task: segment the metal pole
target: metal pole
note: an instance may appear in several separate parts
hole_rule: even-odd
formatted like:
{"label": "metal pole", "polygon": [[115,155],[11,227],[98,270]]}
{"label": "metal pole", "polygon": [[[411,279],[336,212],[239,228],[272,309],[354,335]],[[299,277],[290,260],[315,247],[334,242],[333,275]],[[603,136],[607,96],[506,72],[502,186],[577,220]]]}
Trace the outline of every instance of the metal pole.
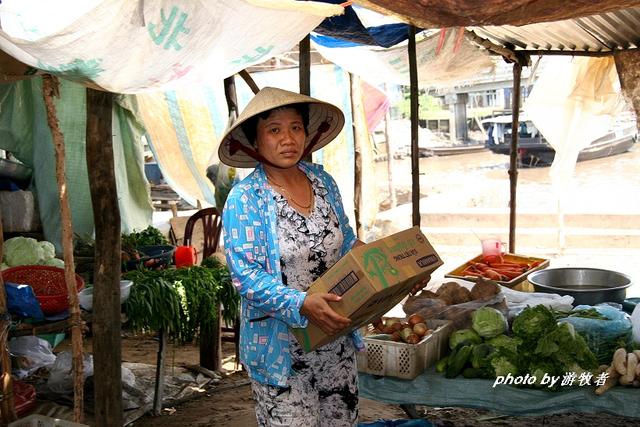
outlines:
{"label": "metal pole", "polygon": [[514,254],[516,250],[515,241],[516,219],[516,198],[517,180],[518,172],[517,168],[518,150],[519,111],[521,94],[520,88],[521,84],[521,77],[522,65],[517,61],[513,66],[513,85],[512,108],[512,135],[510,153],[510,167],[509,171],[510,185],[510,213],[509,236],[509,252]]}
{"label": "metal pole", "polygon": [[415,40],[416,30],[415,26],[409,26],[408,48],[410,83],[410,104],[411,126],[411,160],[412,182],[412,222],[413,226],[420,226],[420,207],[419,164],[418,129],[419,110],[417,64],[416,55],[416,42]]}

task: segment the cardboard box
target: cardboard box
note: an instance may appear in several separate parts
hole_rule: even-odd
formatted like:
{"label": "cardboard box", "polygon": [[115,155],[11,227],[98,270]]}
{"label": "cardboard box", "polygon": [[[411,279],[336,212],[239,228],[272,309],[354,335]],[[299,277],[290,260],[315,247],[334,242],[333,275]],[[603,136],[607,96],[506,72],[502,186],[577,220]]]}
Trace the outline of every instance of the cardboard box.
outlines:
{"label": "cardboard box", "polygon": [[417,226],[376,241],[353,249],[311,285],[307,294],[322,293],[332,293],[342,296],[342,301],[330,304],[336,312],[351,319],[351,326],[338,335],[328,336],[315,324],[309,323],[307,328],[292,328],[291,330],[298,342],[305,351],[310,351],[370,322],[386,313],[397,304],[407,295],[414,285],[430,274],[443,263],[439,256]]}

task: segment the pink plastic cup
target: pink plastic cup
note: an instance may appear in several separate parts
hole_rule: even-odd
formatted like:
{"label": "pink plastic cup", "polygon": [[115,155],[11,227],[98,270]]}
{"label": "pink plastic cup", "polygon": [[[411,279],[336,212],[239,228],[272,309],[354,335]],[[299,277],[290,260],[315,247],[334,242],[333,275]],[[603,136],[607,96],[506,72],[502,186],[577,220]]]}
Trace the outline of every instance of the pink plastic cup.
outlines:
{"label": "pink plastic cup", "polygon": [[483,257],[498,256],[502,256],[505,252],[504,243],[499,240],[500,239],[494,238],[489,238],[481,240],[482,248],[482,253]]}

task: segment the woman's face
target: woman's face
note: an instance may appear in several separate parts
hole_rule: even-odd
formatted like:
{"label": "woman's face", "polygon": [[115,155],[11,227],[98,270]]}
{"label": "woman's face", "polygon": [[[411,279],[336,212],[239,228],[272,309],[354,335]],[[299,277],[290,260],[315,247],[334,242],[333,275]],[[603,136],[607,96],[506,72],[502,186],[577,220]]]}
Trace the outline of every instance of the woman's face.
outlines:
{"label": "woman's face", "polygon": [[294,166],[301,160],[304,149],[306,137],[302,116],[295,108],[282,108],[273,111],[266,119],[259,119],[257,124],[256,137],[258,152],[261,155],[273,165],[282,168],[288,168]]}

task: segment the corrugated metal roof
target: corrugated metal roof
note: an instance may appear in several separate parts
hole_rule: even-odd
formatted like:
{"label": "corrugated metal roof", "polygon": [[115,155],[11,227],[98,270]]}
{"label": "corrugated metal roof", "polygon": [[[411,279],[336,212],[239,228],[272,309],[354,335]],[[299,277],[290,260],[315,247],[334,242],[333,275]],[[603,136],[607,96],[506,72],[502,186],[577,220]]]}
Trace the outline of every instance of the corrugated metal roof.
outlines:
{"label": "corrugated metal roof", "polygon": [[499,45],[512,44],[516,50],[559,50],[582,51],[609,51],[619,49],[637,48],[640,44],[640,8],[629,8],[603,14],[567,20],[518,26],[498,26],[468,27],[479,36]]}

